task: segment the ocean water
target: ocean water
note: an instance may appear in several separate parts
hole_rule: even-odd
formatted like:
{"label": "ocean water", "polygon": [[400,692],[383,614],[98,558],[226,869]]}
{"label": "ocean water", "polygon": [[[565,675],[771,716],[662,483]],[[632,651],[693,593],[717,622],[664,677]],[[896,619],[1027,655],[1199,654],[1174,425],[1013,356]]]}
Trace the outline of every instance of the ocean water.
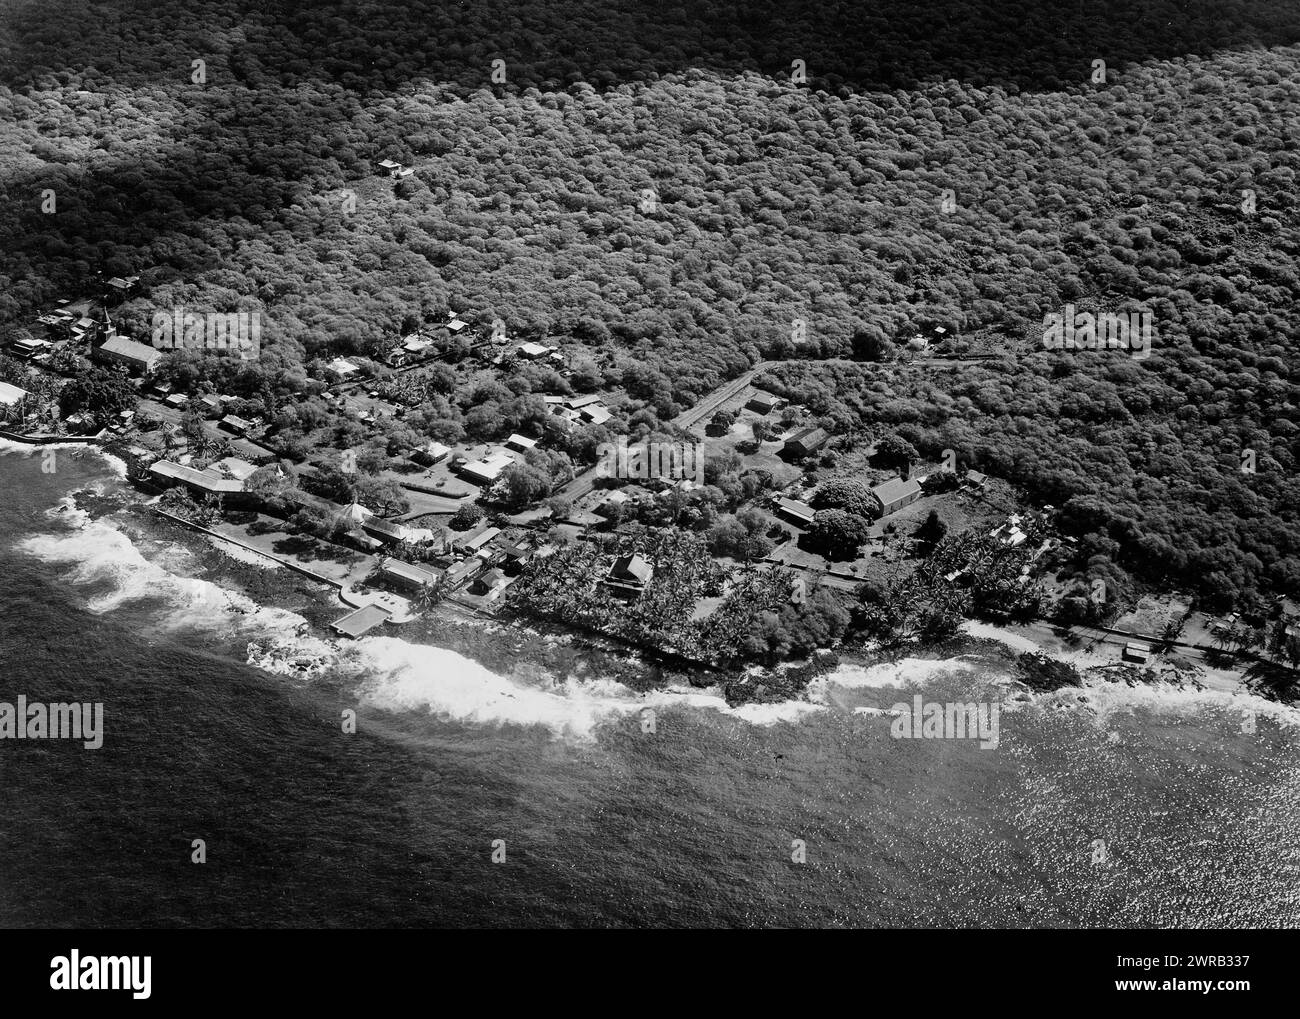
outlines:
{"label": "ocean water", "polygon": [[[262,607],[200,576],[186,551],[129,510],[98,521],[82,509],[98,495],[140,502],[98,454],[61,450],[56,474],[42,473],[40,455],[8,447],[0,456],[0,701],[103,701],[105,746],[92,752],[71,741],[0,740],[0,924],[7,926],[714,926],[1097,926],[1102,927],[1295,926],[1300,910],[1300,760],[1295,713],[1248,697],[1114,688],[1003,706],[998,749],[982,750],[971,740],[893,740],[885,709],[920,692],[927,700],[1003,700],[1005,671],[975,658],[839,669],[799,703],[732,709],[705,690],[669,690],[642,696],[600,677],[560,684],[525,667],[505,677],[451,652],[384,636],[336,647],[287,610]],[[257,638],[322,657],[329,667],[309,677],[282,674],[247,648]],[[342,732],[341,711],[357,711],[358,732]],[[205,840],[207,863],[191,863],[192,840]],[[643,733],[640,712],[653,707],[656,732]],[[1255,733],[1241,731],[1246,709],[1257,710]],[[504,840],[505,862],[492,862],[494,841]],[[805,863],[791,860],[795,839],[804,845]]]}

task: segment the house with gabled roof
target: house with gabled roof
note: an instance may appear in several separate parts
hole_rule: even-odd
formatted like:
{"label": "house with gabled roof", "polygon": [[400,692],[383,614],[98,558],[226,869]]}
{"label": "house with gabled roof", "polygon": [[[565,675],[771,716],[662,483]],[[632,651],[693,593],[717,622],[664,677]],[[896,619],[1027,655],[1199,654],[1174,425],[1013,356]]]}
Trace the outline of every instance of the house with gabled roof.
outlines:
{"label": "house with gabled roof", "polygon": [[647,560],[637,552],[621,556],[616,559],[602,584],[614,596],[622,598],[634,598],[640,595],[653,577],[653,568]]}

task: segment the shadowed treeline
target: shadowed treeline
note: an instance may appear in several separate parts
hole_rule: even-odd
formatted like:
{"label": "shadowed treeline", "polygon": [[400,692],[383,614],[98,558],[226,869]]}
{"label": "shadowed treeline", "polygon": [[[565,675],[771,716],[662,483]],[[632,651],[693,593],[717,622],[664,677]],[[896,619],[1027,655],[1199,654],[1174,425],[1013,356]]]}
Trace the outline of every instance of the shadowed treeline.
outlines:
{"label": "shadowed treeline", "polygon": [[1263,0],[878,0],[847,2],[662,3],[657,0],[530,2],[412,0],[403,4],[254,2],[238,0],[193,5],[179,0],[112,2],[7,0],[1,75],[14,86],[52,79],[94,89],[106,79],[188,79],[191,59],[202,59],[248,86],[329,81],[357,90],[392,90],[421,77],[470,89],[490,84],[492,60],[503,59],[511,86],[557,89],[582,81],[599,88],[694,68],[726,74],[746,70],[785,77],[795,59],[805,60],[810,86],[821,88],[909,88],[928,80],[943,79],[1035,89],[1068,87],[1086,79],[1094,57],[1112,66],[1249,45],[1280,45],[1300,40],[1300,5]]}

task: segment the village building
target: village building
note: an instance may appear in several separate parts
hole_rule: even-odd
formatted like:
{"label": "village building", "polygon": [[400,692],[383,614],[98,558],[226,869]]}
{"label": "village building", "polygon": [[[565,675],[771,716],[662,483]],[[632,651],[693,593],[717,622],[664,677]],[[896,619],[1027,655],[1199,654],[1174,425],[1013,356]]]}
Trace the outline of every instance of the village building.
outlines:
{"label": "village building", "polygon": [[653,577],[653,567],[639,554],[632,554],[618,557],[603,582],[603,586],[615,596],[622,598],[634,598],[640,595]]}
{"label": "village building", "polygon": [[498,527],[487,527],[477,531],[461,536],[453,541],[453,547],[463,553],[470,554],[480,554],[491,541],[502,533]]}
{"label": "village building", "polygon": [[489,566],[488,561],[479,556],[472,556],[455,563],[447,569],[444,580],[449,586],[454,588],[476,577]]}
{"label": "village building", "polygon": [[202,471],[167,460],[159,460],[149,468],[149,474],[155,482],[165,487],[171,487],[179,484],[188,489],[192,494],[200,496],[222,496],[235,501],[244,501],[244,482],[238,480],[221,478],[214,472]]}
{"label": "village building", "polygon": [[919,479],[915,478],[905,479],[895,478],[874,487],[870,492],[876,501],[880,516],[887,516],[917,501],[923,495]]}
{"label": "village building", "polygon": [[497,452],[488,455],[478,460],[464,463],[460,468],[461,473],[473,481],[481,485],[489,485],[494,483],[505,469],[513,464],[513,459],[507,454],[503,452]]}
{"label": "village building", "polygon": [[792,523],[804,528],[808,527],[812,523],[816,511],[809,505],[799,501],[777,496],[774,501],[778,515]]}
{"label": "village building", "polygon": [[746,405],[747,408],[761,414],[765,415],[779,408],[782,402],[778,396],[763,392],[756,392],[749,400]]}
{"label": "village building", "polygon": [[361,523],[362,529],[373,537],[388,543],[397,543],[408,540],[409,536],[408,529],[402,524],[384,519],[372,514]]}
{"label": "village building", "polygon": [[92,351],[92,359],[100,363],[124,366],[134,374],[151,374],[162,357],[162,351],[156,348],[122,336],[114,336]]}
{"label": "village building", "polygon": [[963,479],[963,484],[967,487],[973,489],[982,490],[987,482],[987,476],[978,471],[972,470],[968,470]]}
{"label": "village building", "polygon": [[600,425],[604,424],[611,419],[612,413],[606,406],[593,404],[585,407],[579,410],[579,415],[587,422],[594,425]]}
{"label": "village building", "polygon": [[189,399],[188,395],[177,393],[172,393],[165,398],[163,402],[167,405],[175,409],[183,409],[188,405]]}
{"label": "village building", "polygon": [[353,363],[341,357],[337,357],[326,365],[326,370],[342,380],[346,380],[359,373],[360,369]]}
{"label": "village building", "polygon": [[252,422],[246,420],[234,415],[228,415],[220,420],[218,427],[239,436],[245,435],[253,426]]}
{"label": "village building", "polygon": [[531,360],[549,355],[555,348],[550,347],[533,342],[526,342],[517,347],[517,352],[520,357]]}
{"label": "village building", "polygon": [[28,337],[21,337],[16,339],[11,343],[11,347],[17,357],[29,360],[50,352],[53,348],[52,343],[47,340]]}
{"label": "village building", "polygon": [[444,579],[444,573],[434,568],[416,565],[393,559],[387,559],[378,569],[378,576],[396,589],[406,593],[417,594],[423,590],[437,585]]}
{"label": "village building", "polygon": [[517,573],[534,558],[534,550],[525,544],[505,541],[498,541],[498,545],[504,557],[505,569],[507,573]]}
{"label": "village building", "polygon": [[452,315],[445,328],[453,334],[457,334],[468,327],[468,323],[459,318],[458,316]]}
{"label": "village building", "polygon": [[492,568],[480,574],[469,587],[469,593],[483,598],[487,601],[496,600],[511,581],[500,569]]}
{"label": "village building", "polygon": [[781,450],[782,455],[791,459],[803,459],[815,453],[825,446],[830,437],[826,431],[818,427],[804,427],[786,440]]}
{"label": "village building", "polygon": [[521,452],[526,452],[537,447],[537,440],[513,432],[506,441],[506,445],[511,448]]}
{"label": "village building", "polygon": [[432,440],[425,448],[412,451],[408,458],[421,466],[431,466],[445,459],[451,451],[449,447]]}
{"label": "village building", "polygon": [[1027,535],[1019,526],[1020,517],[1014,515],[1011,519],[991,531],[989,535],[1003,545],[1010,547],[1017,547],[1027,539]]}

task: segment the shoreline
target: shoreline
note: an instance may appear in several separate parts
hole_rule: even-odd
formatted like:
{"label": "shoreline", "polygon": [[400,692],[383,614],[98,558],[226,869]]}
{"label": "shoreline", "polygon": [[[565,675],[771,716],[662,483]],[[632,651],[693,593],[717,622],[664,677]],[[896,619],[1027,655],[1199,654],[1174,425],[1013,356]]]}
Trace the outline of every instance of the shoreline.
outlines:
{"label": "shoreline", "polygon": [[[1009,673],[1009,680],[1036,698],[1047,695],[1018,679],[1018,659],[1027,652],[1069,665],[1080,674],[1079,690],[1144,686],[1154,690],[1196,690],[1266,699],[1236,672],[1193,665],[1186,669],[1138,670],[1123,663],[1115,645],[1101,645],[1102,650],[1074,648],[1058,637],[1024,633],[1033,627],[966,621],[958,635],[939,644],[849,645],[818,652],[810,660],[741,667],[710,674],[655,663],[632,649],[615,649],[588,635],[468,616],[451,605],[397,626],[387,624],[376,634],[435,651],[450,651],[503,677],[545,674],[556,689],[571,681],[610,680],[642,696],[682,688],[721,695],[731,710],[814,706],[808,695],[816,680],[845,669],[867,669],[908,660],[942,661],[972,658]],[[261,606],[296,613],[306,620],[313,640],[345,653],[351,642],[336,637],[327,627],[349,607],[339,596],[337,586],[304,570],[301,574],[259,551],[250,550],[220,534],[157,513],[133,486],[124,484],[120,505],[94,507],[95,492],[69,492],[92,520],[124,512],[147,534],[174,542],[191,552],[204,580],[229,589]],[[124,464],[105,448],[79,445],[100,454],[118,479],[124,478]]]}

